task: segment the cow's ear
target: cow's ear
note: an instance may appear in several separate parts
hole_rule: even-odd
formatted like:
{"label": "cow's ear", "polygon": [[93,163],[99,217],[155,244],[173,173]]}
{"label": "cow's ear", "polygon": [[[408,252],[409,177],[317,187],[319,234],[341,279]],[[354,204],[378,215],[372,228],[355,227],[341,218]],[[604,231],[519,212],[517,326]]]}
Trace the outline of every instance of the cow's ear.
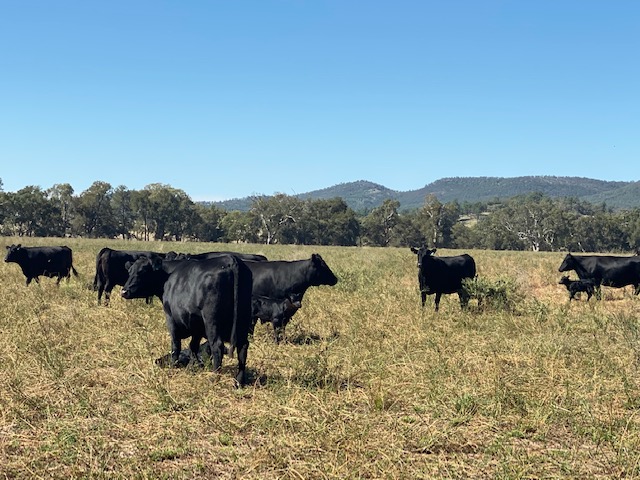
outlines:
{"label": "cow's ear", "polygon": [[428,253],[431,255],[435,255],[437,249],[436,248],[432,248],[434,249],[428,250]]}
{"label": "cow's ear", "polygon": [[21,244],[17,244],[16,247],[17,249],[18,247],[18,249],[22,247]]}
{"label": "cow's ear", "polygon": [[13,246],[6,246],[6,249],[8,250]]}
{"label": "cow's ear", "polygon": [[417,247],[410,247],[410,249],[414,254],[418,254],[419,250]]}

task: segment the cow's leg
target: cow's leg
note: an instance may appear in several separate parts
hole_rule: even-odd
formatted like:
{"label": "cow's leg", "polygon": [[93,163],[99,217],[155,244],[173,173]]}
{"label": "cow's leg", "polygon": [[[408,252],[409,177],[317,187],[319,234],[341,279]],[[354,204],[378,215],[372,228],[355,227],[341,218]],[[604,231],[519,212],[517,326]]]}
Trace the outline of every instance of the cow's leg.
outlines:
{"label": "cow's leg", "polygon": [[244,386],[246,379],[246,363],[249,344],[248,341],[241,346],[237,350],[238,366],[238,370],[236,378],[237,385],[241,387]]}
{"label": "cow's leg", "polygon": [[435,311],[438,311],[439,309],[439,305],[441,297],[441,293],[439,292],[438,291],[435,295]]}
{"label": "cow's leg", "polygon": [[179,366],[179,361],[181,349],[181,339],[175,333],[171,333],[171,352],[172,366]]}
{"label": "cow's leg", "polygon": [[634,284],[634,295],[639,295],[640,293],[640,284]]}
{"label": "cow's leg", "polygon": [[179,365],[179,361],[181,350],[181,339],[178,330],[174,321],[171,316],[170,311],[165,310],[166,324],[169,335],[171,339],[171,355],[172,365],[175,367]]}
{"label": "cow's leg", "polygon": [[282,339],[283,339],[284,335],[284,326],[279,325],[275,320],[271,323],[273,324],[274,334],[274,340],[276,344],[279,344]]}
{"label": "cow's leg", "polygon": [[220,337],[216,335],[213,339],[209,338],[209,343],[211,347],[211,355],[213,366],[213,371],[220,371],[222,364],[222,359],[224,352],[225,348],[224,343]]}
{"label": "cow's leg", "polygon": [[107,306],[109,305],[110,301],[111,292],[115,285],[112,285],[108,280],[104,288],[104,294],[105,298],[104,305]]}
{"label": "cow's leg", "polygon": [[427,292],[425,291],[421,291],[421,303],[422,307],[424,307],[426,302]]}
{"label": "cow's leg", "polygon": [[98,292],[98,305],[102,304],[101,303],[102,295],[104,291],[105,286],[102,280],[98,278],[98,277],[97,273],[96,276],[94,280],[94,291],[97,290]]}
{"label": "cow's leg", "polygon": [[200,354],[200,348],[201,336],[197,335],[192,335],[189,347],[190,347],[190,363],[196,363],[199,367],[203,367],[204,365],[202,358]]}
{"label": "cow's leg", "polygon": [[284,333],[284,319],[280,316],[273,316],[271,322],[273,327],[274,335],[274,340],[277,345],[283,339]]}

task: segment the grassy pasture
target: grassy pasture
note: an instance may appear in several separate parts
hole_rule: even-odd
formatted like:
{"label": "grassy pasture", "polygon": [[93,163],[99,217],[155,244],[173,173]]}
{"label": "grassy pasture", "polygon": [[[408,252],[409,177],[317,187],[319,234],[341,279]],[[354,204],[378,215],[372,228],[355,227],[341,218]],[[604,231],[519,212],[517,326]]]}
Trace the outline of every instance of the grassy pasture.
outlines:
{"label": "grassy pasture", "polygon": [[[352,248],[240,245],[235,250],[265,254],[271,259],[302,259],[319,252],[340,279],[335,287],[311,287],[287,330],[288,343],[275,345],[268,325],[258,326],[248,356],[249,385],[243,389],[232,388],[236,361],[225,356],[222,374],[199,370],[158,368],[153,360],[169,352],[170,345],[159,301],[122,300],[115,289],[110,308],[96,306],[96,293],[89,288],[95,271],[95,255],[101,247],[199,252],[232,248],[228,245],[145,243],[97,240],[21,239],[26,246],[68,244],[74,251],[74,264],[81,275],[56,287],[52,278],[27,286],[17,264],[0,264],[0,478],[230,478],[271,479],[398,478],[640,478],[640,301],[627,290],[604,289],[604,301],[571,302],[556,270],[564,254],[548,253],[472,251],[480,278],[513,282],[521,295],[514,310],[479,309],[473,300],[469,311],[461,312],[455,295],[444,296],[438,313],[433,312],[433,296],[421,310],[414,256],[408,249]],[[18,239],[4,238],[4,244],[18,243]]]}

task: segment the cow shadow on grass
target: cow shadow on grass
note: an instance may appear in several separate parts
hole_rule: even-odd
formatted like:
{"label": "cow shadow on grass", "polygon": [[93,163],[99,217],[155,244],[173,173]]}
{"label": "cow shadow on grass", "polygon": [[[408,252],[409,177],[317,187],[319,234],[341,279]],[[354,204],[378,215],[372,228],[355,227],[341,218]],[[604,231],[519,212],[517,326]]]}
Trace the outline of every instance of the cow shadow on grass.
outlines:
{"label": "cow shadow on grass", "polygon": [[[204,342],[200,347],[200,355],[203,363],[192,362],[189,348],[181,350],[177,363],[172,362],[171,353],[161,356],[155,360],[155,364],[161,368],[172,368],[183,369],[194,372],[212,372],[213,368],[208,343]],[[256,385],[261,386],[266,385],[267,381],[266,376],[258,374],[255,370],[247,366],[245,372],[246,377],[245,382],[246,385]],[[236,372],[236,365],[222,365],[219,373],[221,376],[230,375],[232,379]],[[225,346],[225,354],[228,355],[228,350]]]}
{"label": "cow shadow on grass", "polygon": [[[267,375],[259,372],[247,366],[245,373],[246,377],[245,386],[264,387],[270,384],[284,382],[292,380],[302,386],[309,387],[324,388],[328,387],[340,390],[350,387],[357,387],[361,385],[352,379],[348,380],[335,378],[327,372],[319,372],[323,374],[318,376],[318,372],[305,372],[286,379],[278,374]],[[170,353],[156,359],[155,364],[161,368],[176,368],[196,372],[212,372],[212,364],[208,342],[200,344],[200,356],[202,360],[201,364],[192,361],[190,349],[182,349],[176,363],[173,362]],[[323,341],[333,341],[339,337],[339,332],[334,332],[326,338],[314,333],[300,331],[295,335],[286,339],[281,343],[297,345],[309,345]],[[236,372],[236,366],[232,364],[223,365],[219,372],[221,376],[229,375],[233,377]],[[229,350],[225,347],[225,355],[229,354]]]}

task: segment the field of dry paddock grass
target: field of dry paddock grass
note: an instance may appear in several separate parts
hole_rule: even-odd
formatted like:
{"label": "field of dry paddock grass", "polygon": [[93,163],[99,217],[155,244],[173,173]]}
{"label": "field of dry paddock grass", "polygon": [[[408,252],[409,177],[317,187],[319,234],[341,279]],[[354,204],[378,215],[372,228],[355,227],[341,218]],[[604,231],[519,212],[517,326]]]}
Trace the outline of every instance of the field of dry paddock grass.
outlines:
{"label": "field of dry paddock grass", "polygon": [[[640,478],[640,300],[627,289],[604,289],[603,301],[569,301],[557,270],[564,253],[472,251],[480,280],[509,283],[513,308],[471,305],[461,312],[456,295],[443,296],[440,312],[434,313],[432,296],[424,310],[420,307],[415,256],[408,249],[152,243],[97,240],[3,238],[5,245],[20,242],[27,246],[66,244],[73,249],[78,276],[56,288],[53,278],[26,286],[18,264],[0,263],[0,478],[246,478],[250,479],[569,478]],[[235,250],[267,255],[271,259],[299,260],[319,252],[340,280],[335,287],[311,287],[286,331],[287,343],[274,345],[269,325],[258,325],[248,353],[249,384],[241,390],[233,387],[236,358],[225,357],[220,375],[207,370],[159,368],[153,360],[169,352],[170,345],[160,301],[122,300],[115,289],[110,307],[97,306],[97,294],[91,289],[97,252],[102,248],[192,251]],[[462,253],[443,249],[438,255]]]}

